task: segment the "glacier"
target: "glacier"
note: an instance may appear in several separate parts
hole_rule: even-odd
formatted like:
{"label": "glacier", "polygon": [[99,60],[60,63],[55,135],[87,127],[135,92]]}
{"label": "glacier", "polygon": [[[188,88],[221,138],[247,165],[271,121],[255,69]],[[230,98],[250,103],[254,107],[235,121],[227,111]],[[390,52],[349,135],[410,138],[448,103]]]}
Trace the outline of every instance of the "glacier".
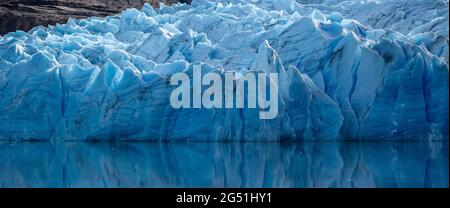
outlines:
{"label": "glacier", "polygon": [[[193,0],[192,5],[179,4],[155,10],[147,3],[142,10],[128,9],[117,15],[104,18],[71,19],[65,24],[33,28],[30,32],[17,31],[0,37],[0,139],[13,140],[106,140],[129,141],[284,141],[387,140],[448,139],[448,27],[425,24],[419,27],[412,25],[413,20],[405,21],[404,27],[415,32],[406,34],[392,25],[387,28],[370,25],[367,21],[351,19],[358,17],[351,12],[345,14],[345,2],[334,5],[301,4],[291,0],[283,0],[283,5],[270,0],[226,1]],[[222,74],[226,71],[278,73],[280,77],[278,118],[271,120],[259,120],[258,111],[254,109],[173,109],[169,103],[170,94],[175,87],[169,84],[171,74],[183,72],[191,75],[195,64],[201,65],[202,72]],[[440,24],[442,20],[431,20]]]}
{"label": "glacier", "polygon": [[449,0],[443,0],[356,0],[281,0],[223,0],[228,3],[241,4],[251,3],[261,8],[268,10],[283,10],[287,12],[311,13],[317,10],[325,14],[329,14],[333,18],[339,20],[344,18],[356,20],[366,27],[395,31],[405,35],[406,39],[415,44],[423,46],[429,51],[449,63],[449,26]]}
{"label": "glacier", "polygon": [[413,43],[424,46],[432,53],[440,57],[448,63],[449,59],[449,40],[449,4],[448,0],[439,0],[435,1],[423,0],[408,1],[402,0],[384,0],[380,1],[367,0],[363,1],[342,1],[324,2],[321,4],[309,5],[305,7],[317,9],[325,13],[337,13],[348,19],[355,19],[363,24],[376,29],[386,29],[395,31],[404,34]]}

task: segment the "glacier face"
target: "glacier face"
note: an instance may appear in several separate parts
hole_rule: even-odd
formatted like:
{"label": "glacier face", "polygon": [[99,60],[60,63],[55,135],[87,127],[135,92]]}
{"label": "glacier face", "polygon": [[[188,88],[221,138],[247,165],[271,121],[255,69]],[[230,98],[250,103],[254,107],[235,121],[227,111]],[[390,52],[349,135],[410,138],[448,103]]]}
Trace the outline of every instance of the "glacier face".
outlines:
{"label": "glacier face", "polygon": [[[129,9],[116,16],[78,20],[69,20],[67,24],[35,28],[27,33],[19,31],[0,37],[0,139],[121,140],[182,141],[252,141],[378,139],[384,140],[419,139],[448,139],[448,62],[416,43],[409,36],[390,30],[369,28],[357,21],[348,19],[337,13],[327,13],[301,5],[291,0],[283,0],[284,4],[277,4],[272,1],[242,1],[238,4],[219,3],[206,0],[196,0],[190,5],[176,5],[155,10],[147,4],[142,10]],[[169,84],[171,74],[182,72],[192,75],[193,64],[200,64],[203,73],[211,72],[221,74],[225,71],[280,73],[278,118],[271,120],[260,120],[256,109],[173,109],[169,103],[170,94],[175,87]],[[420,35],[424,42],[433,41],[430,36]]]}

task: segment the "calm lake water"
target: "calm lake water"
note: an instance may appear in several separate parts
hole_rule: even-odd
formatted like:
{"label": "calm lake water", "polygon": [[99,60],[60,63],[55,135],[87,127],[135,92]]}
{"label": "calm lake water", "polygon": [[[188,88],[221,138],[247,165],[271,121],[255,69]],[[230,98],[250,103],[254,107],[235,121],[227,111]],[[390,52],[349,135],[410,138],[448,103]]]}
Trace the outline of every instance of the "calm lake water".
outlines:
{"label": "calm lake water", "polygon": [[448,149],[448,142],[417,142],[321,143],[317,142],[303,143],[143,143],[53,143],[0,143],[0,187],[448,187],[449,182]]}

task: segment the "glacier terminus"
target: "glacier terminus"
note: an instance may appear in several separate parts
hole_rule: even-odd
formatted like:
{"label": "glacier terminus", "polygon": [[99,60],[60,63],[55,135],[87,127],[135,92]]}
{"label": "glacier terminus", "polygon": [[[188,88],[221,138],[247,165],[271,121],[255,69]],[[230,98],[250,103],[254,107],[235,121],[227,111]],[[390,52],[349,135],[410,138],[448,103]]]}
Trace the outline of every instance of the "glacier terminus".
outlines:
{"label": "glacier terminus", "polygon": [[[276,1],[268,0],[232,0],[222,1],[194,0],[191,5],[179,4],[153,9],[148,3],[141,9],[128,9],[117,15],[101,18],[71,19],[66,23],[46,27],[38,26],[27,32],[20,31],[12,32],[0,37],[0,140],[22,140],[179,141],[326,141],[349,140],[448,140],[448,107],[449,81],[448,52],[448,11],[420,12],[420,5],[449,5],[447,0],[406,2],[402,10],[395,10],[402,0],[390,7],[373,1],[337,1],[330,3],[307,4],[291,0]],[[171,93],[178,87],[171,84],[170,76],[182,72],[192,79],[194,75],[194,66],[198,66],[202,74],[214,73],[221,78],[228,73],[261,74],[269,81],[271,72],[278,74],[276,118],[260,119],[260,110],[246,106],[239,108],[174,108],[170,103]],[[361,11],[365,11],[371,18],[361,18]],[[225,106],[224,98],[217,105]],[[245,92],[244,97],[256,95]],[[383,16],[380,12],[394,12]]]}

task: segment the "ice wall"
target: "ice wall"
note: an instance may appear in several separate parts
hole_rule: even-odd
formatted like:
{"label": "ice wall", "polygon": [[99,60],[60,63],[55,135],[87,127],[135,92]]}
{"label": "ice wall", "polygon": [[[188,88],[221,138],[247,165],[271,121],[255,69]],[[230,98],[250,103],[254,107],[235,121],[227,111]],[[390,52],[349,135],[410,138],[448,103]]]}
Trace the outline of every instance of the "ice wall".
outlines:
{"label": "ice wall", "polygon": [[[297,3],[287,0],[283,7],[270,1],[245,4],[227,4],[204,0],[195,0],[191,5],[176,5],[155,10],[147,4],[142,10],[129,9],[116,16],[78,20],[69,20],[68,24],[35,28],[28,33],[20,32],[10,33],[0,38],[0,138],[24,140],[38,139],[77,140],[225,141],[335,140],[358,139],[391,140],[416,139],[448,139],[448,64],[425,48],[412,42],[406,35],[389,30],[369,28],[354,20],[346,19],[336,13],[325,14],[317,10],[295,10]],[[256,109],[173,109],[169,103],[169,97],[174,87],[169,84],[170,76],[179,71],[192,75],[193,64],[200,64],[203,73],[211,72],[221,74],[226,71],[280,73],[278,118],[271,120],[260,120]]]}

